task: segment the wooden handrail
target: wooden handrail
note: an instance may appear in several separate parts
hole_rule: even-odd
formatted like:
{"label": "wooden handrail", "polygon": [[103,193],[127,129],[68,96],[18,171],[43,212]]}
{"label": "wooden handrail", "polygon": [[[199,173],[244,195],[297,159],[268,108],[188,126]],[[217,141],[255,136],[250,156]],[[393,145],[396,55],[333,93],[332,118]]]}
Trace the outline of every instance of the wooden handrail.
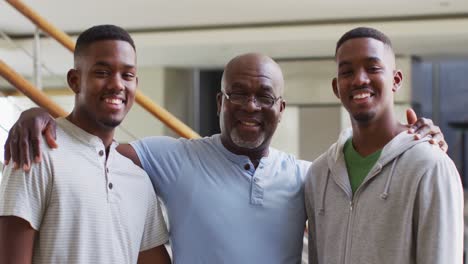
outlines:
{"label": "wooden handrail", "polygon": [[174,116],[169,112],[155,103],[147,96],[138,90],[137,89],[135,99],[138,104],[148,111],[152,113],[162,122],[170,128],[181,136],[187,138],[199,138],[200,136],[184,123]]}
{"label": "wooden handrail", "polygon": [[5,63],[0,59],[0,75],[4,77],[11,84],[27,96],[34,102],[38,105],[42,107],[47,108],[50,114],[55,117],[63,117],[67,115],[67,112],[52,100],[43,92],[37,88],[27,80],[24,78]]}
{"label": "wooden handrail", "polygon": [[75,43],[67,34],[44,19],[37,13],[32,9],[21,1],[19,0],[5,0],[10,4],[38,27],[60,43],[66,48],[72,52],[74,51],[75,47]]}
{"label": "wooden handrail", "polygon": [[[141,92],[137,90],[136,97],[136,102],[167,126],[169,127],[179,135],[188,138],[200,138],[198,134],[172,114],[152,101],[148,96],[146,96]],[[75,48],[75,42],[64,32],[47,21],[20,0],[5,0],[11,5],[37,26],[43,31],[63,45],[64,47],[73,52]]]}

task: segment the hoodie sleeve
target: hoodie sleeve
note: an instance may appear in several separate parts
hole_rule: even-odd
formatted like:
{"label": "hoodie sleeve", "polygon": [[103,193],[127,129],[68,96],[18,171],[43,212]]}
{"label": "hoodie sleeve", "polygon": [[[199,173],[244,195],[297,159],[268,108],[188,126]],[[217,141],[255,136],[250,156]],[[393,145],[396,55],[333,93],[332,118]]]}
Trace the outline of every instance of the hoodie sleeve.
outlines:
{"label": "hoodie sleeve", "polygon": [[315,231],[315,216],[314,199],[313,195],[314,193],[312,179],[314,176],[312,172],[312,165],[308,171],[306,178],[305,191],[304,190],[305,198],[305,203],[308,221],[308,256],[309,264],[318,264],[317,253],[316,237],[314,233]]}
{"label": "hoodie sleeve", "polygon": [[415,216],[414,220],[416,232],[416,263],[462,263],[463,253],[463,233],[464,229],[463,222],[463,192],[460,177],[453,163],[445,154],[441,154],[440,158],[433,165],[423,176],[418,187],[415,209]]}

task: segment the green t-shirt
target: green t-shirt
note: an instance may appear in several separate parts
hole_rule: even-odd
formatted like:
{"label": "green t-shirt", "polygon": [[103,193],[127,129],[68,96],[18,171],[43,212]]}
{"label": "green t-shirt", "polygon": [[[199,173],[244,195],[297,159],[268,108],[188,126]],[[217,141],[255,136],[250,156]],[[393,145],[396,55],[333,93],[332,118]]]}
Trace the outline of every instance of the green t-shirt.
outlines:
{"label": "green t-shirt", "polygon": [[352,141],[352,137],[345,142],[343,151],[349,177],[352,190],[354,194],[365,178],[369,172],[375,164],[379,158],[381,153],[381,149],[365,157],[360,156],[360,155],[354,148]]}

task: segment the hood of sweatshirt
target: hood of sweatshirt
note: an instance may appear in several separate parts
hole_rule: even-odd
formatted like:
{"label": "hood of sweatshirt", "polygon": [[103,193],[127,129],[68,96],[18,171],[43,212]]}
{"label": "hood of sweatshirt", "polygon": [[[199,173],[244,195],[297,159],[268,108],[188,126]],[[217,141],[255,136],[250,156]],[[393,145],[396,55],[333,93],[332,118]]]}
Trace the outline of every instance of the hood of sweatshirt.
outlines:
{"label": "hood of sweatshirt", "polygon": [[[413,134],[408,134],[407,131],[403,131],[385,145],[378,160],[364,180],[362,184],[363,185],[378,174],[386,166],[391,166],[390,172],[383,177],[387,177],[385,186],[381,187],[383,188],[379,198],[386,199],[389,194],[391,182],[394,173],[394,169],[398,161],[398,157],[407,150],[418,144],[428,141],[431,138],[427,137],[417,140],[415,140]],[[326,185],[321,188],[324,192],[321,196],[324,198],[329,179],[333,179],[336,183],[348,196],[351,201],[353,195],[349,181],[349,178],[344,157],[343,148],[345,143],[352,135],[352,129],[349,128],[341,132],[337,142],[332,145],[325,154],[328,167],[328,175],[324,183]]]}

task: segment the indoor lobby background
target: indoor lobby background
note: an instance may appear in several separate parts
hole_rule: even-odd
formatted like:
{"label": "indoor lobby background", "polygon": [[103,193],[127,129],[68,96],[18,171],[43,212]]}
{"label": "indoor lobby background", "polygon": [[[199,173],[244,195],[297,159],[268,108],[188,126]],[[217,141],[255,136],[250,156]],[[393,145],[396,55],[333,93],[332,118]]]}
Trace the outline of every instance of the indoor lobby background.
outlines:
{"label": "indoor lobby background", "polygon": [[[392,40],[397,57],[397,65],[404,73],[404,84],[395,97],[396,109],[402,122],[406,122],[404,112],[409,107],[413,107],[419,115],[430,118],[441,127],[449,146],[448,153],[457,165],[464,184],[468,187],[468,145],[464,138],[468,120],[468,112],[465,108],[468,102],[468,1],[460,0],[371,1],[367,0],[348,1],[344,0],[312,1],[308,0],[286,1],[241,0],[233,1],[207,0],[190,1],[138,0],[131,1],[111,0],[94,1],[46,0],[23,0],[31,7],[50,22],[76,39],[77,34],[88,27],[98,24],[116,24],[128,30],[137,42],[139,89],[156,103],[165,108],[201,135],[208,136],[219,132],[215,96],[219,89],[223,65],[235,56],[247,52],[261,52],[277,60],[283,71],[286,85],[284,96],[287,106],[272,145],[306,160],[313,160],[335,141],[340,131],[350,125],[348,115],[332,92],[331,81],[336,71],[334,60],[335,43],[344,32],[358,26],[374,27],[386,33]],[[72,67],[72,54],[54,40],[50,38],[5,1],[0,1],[0,59],[27,78],[67,111],[71,111],[74,101],[72,92],[67,87],[65,78],[67,70]],[[121,142],[128,142],[141,137],[160,135],[178,136],[136,103],[117,132],[116,139]],[[7,132],[22,111],[35,105],[0,76],[0,146],[4,144]],[[3,158],[3,147],[0,152]]]}

